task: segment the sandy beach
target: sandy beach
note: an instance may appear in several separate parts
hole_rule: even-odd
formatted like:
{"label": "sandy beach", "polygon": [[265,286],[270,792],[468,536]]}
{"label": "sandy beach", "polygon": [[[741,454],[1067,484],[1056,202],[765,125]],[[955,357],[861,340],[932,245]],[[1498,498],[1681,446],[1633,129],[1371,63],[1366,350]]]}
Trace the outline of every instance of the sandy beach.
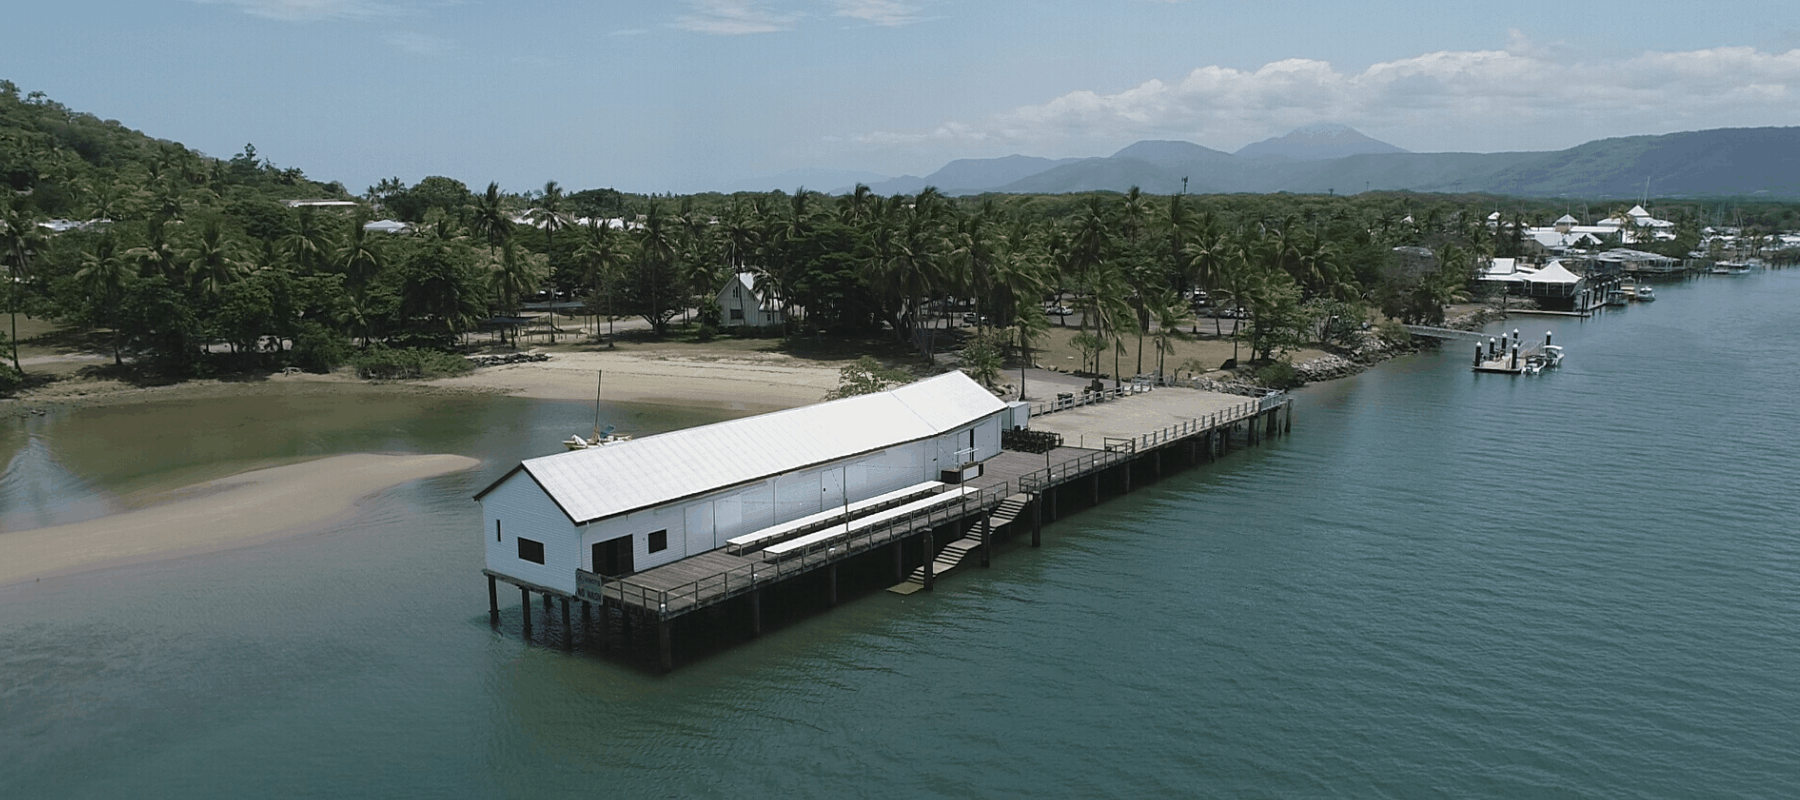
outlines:
{"label": "sandy beach", "polygon": [[305,531],[351,510],[359,499],[394,485],[476,467],[480,461],[464,456],[351,454],[248,472],[187,487],[172,494],[186,498],[162,505],[78,523],[0,534],[0,586],[122,563],[223,549]]}
{"label": "sandy beach", "polygon": [[631,353],[620,351],[552,350],[551,361],[481,368],[467,375],[424,382],[425,386],[459,390],[497,391],[537,399],[593,401],[596,393],[596,372],[603,372],[600,394],[608,402],[630,402],[674,406],[723,408],[758,413],[816,403],[839,384],[839,370],[846,362],[812,361],[776,353],[746,352],[669,352]]}

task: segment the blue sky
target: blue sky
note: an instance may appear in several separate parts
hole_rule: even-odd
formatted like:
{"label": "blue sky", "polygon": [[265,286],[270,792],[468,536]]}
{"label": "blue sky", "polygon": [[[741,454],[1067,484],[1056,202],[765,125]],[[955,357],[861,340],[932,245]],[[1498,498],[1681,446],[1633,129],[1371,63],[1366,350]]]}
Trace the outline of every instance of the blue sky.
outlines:
{"label": "blue sky", "polygon": [[499,3],[480,0],[60,0],[13,4],[0,76],[71,106],[224,158],[253,142],[263,157],[358,191],[384,177],[447,175],[479,188],[491,180],[517,192],[557,179],[564,187],[689,192],[805,167],[925,175],[952,159],[1022,154],[1049,157],[1105,155],[1140,139],[1181,139],[1226,151],[1309,124],[1336,121],[1412,151],[1552,150],[1603,137],[1722,127],[1800,125],[1800,13],[1789,0],[1583,4],[1518,0],[1500,4],[1314,2],[1310,0],[698,0]]}

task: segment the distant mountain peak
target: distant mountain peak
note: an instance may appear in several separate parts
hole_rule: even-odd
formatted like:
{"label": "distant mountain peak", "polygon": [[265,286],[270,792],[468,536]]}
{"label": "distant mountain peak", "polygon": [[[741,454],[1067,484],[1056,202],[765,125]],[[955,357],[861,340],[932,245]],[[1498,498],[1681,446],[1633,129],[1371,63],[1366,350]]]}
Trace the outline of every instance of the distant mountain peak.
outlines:
{"label": "distant mountain peak", "polygon": [[1270,157],[1305,161],[1334,159],[1353,155],[1399,153],[1409,152],[1402,148],[1371,138],[1348,126],[1337,123],[1319,123],[1296,129],[1283,136],[1268,139],[1248,145],[1234,153],[1239,157],[1249,159]]}

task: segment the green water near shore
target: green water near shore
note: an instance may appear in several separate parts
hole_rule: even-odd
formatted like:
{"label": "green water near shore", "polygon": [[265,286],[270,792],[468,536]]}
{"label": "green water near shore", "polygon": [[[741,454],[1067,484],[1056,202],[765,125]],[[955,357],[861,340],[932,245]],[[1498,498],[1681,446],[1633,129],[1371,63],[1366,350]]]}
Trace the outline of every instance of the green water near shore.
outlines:
{"label": "green water near shore", "polygon": [[[355,517],[311,535],[208,555],[109,569],[0,591],[0,797],[883,796],[1791,797],[1799,793],[1800,547],[1793,530],[1800,421],[1800,272],[1774,272],[1659,287],[1659,302],[1589,320],[1515,318],[1531,338],[1550,328],[1571,353],[1563,370],[1535,378],[1470,374],[1459,347],[1394,361],[1356,378],[1301,391],[1294,433],[1047,526],[1043,549],[1008,548],[990,569],[953,572],[930,595],[867,594],[738,646],[704,653],[665,677],[617,661],[523,645],[510,596],[501,632],[488,628],[474,492],[515,463],[592,424],[588,406],[486,397],[210,402],[184,406],[79,410],[20,421],[0,442],[13,456],[0,482],[0,531],[93,517],[184,483],[280,461],[351,451],[458,452],[483,458],[482,468],[392,488],[361,504]],[[643,410],[640,432],[707,421],[692,414]]]}

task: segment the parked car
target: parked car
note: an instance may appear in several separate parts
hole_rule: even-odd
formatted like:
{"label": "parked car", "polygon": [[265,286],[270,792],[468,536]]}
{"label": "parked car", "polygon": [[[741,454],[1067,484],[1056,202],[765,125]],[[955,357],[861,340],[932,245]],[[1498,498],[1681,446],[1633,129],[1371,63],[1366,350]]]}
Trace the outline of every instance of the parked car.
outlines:
{"label": "parked car", "polygon": [[966,325],[986,325],[991,324],[991,320],[985,315],[978,315],[971,313],[962,315],[962,323]]}
{"label": "parked car", "polygon": [[1046,314],[1052,316],[1067,316],[1073,313],[1071,309],[1065,306],[1057,305],[1045,309]]}

